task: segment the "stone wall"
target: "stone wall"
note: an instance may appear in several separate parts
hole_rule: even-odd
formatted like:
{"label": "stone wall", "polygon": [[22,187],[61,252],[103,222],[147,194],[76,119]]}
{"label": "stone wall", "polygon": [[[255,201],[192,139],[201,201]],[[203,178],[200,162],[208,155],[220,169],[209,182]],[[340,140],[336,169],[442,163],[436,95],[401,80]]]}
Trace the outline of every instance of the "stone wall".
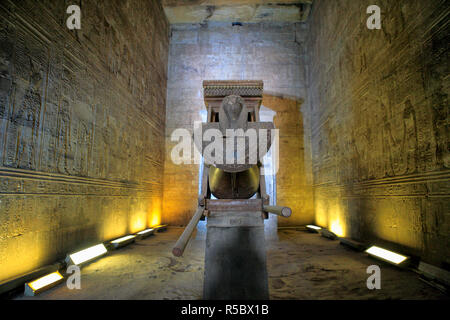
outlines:
{"label": "stone wall", "polygon": [[[0,4],[0,281],[13,277],[64,257],[66,253],[95,243],[141,230],[147,226],[159,223],[161,210],[167,68],[169,27],[159,0],[126,1],[119,0],[97,1],[5,1]],[[66,26],[68,4],[81,4],[81,30],[70,31]]]}
{"label": "stone wall", "polygon": [[[312,147],[316,224],[330,228],[338,234],[368,241],[398,245],[404,251],[434,263],[448,266],[450,255],[450,201],[449,187],[450,167],[448,120],[449,116],[448,100],[449,80],[449,3],[443,0],[417,1],[404,0],[394,1],[383,0],[375,1],[319,0],[314,2],[309,22],[310,30],[308,45],[310,111],[312,130]],[[382,30],[368,30],[366,9],[371,3],[381,6]]]}
{"label": "stone wall", "polygon": [[305,25],[300,23],[270,24],[259,23],[234,26],[230,23],[210,23],[206,24],[188,24],[172,25],[172,36],[170,42],[169,67],[166,119],[166,156],[164,176],[164,222],[176,225],[186,225],[197,206],[199,165],[175,165],[170,158],[171,151],[176,142],[171,142],[170,135],[175,128],[183,128],[192,130],[194,121],[202,121],[201,112],[206,113],[203,97],[202,80],[264,80],[263,113],[274,115],[275,127],[280,129],[280,169],[277,176],[277,203],[293,207],[293,215],[288,219],[279,219],[279,225],[297,225],[313,222],[313,209],[311,167],[309,146],[308,123],[303,119],[306,97],[305,68]]}

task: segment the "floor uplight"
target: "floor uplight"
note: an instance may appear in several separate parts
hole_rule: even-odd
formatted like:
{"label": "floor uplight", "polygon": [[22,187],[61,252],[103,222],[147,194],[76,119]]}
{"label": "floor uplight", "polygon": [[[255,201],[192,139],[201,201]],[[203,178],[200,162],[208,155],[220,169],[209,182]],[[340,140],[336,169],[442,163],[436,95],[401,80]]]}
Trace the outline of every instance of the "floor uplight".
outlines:
{"label": "floor uplight", "polygon": [[152,227],[154,230],[155,228],[155,231],[159,232],[167,230],[167,225],[163,224],[165,225],[160,225]]}
{"label": "floor uplight", "polygon": [[107,250],[103,244],[100,244],[93,246],[75,253],[70,254],[67,256],[66,261],[70,264],[79,265],[90,261],[107,253]]}
{"label": "floor uplight", "polygon": [[334,240],[338,239],[338,236],[334,233],[326,229],[321,228],[319,232],[320,232],[321,236],[322,236],[329,239]]}
{"label": "floor uplight", "polygon": [[149,228],[144,230],[143,230],[139,232],[136,234],[139,239],[143,239],[153,234],[155,230],[153,228]]}
{"label": "floor uplight", "polygon": [[111,241],[111,243],[115,249],[122,247],[131,243],[135,241],[136,235],[128,235]]}
{"label": "floor uplight", "polygon": [[375,246],[371,246],[370,248],[365,251],[367,253],[372,256],[377,258],[388,262],[393,264],[398,265],[402,263],[409,258],[407,257],[388,250]]}
{"label": "floor uplight", "polygon": [[311,232],[317,233],[319,229],[320,230],[322,228],[314,225],[306,225],[307,230]]}
{"label": "floor uplight", "polygon": [[33,296],[54,286],[62,282],[63,280],[63,276],[57,271],[55,272],[54,272],[27,283],[25,283],[25,290],[24,294],[27,296]]}

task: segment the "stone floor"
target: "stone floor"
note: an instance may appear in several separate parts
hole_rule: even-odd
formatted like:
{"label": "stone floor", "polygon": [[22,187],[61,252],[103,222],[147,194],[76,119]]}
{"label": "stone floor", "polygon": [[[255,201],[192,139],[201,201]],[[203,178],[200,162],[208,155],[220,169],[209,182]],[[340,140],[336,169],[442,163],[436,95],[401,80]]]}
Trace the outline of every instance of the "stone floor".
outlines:
{"label": "stone floor", "polygon": [[[410,271],[403,271],[389,265],[381,264],[362,253],[355,252],[340,245],[338,241],[329,240],[318,235],[291,229],[278,231],[278,239],[268,240],[268,266],[270,298],[275,299],[448,299],[449,297],[419,280],[418,275]],[[183,230],[179,228],[169,228],[167,232],[162,232],[111,253],[81,269],[81,290],[69,290],[63,283],[35,297],[17,296],[18,299],[202,299],[203,264],[205,242],[203,233],[199,232],[189,245],[183,257],[177,259],[171,255],[171,248]],[[381,268],[381,290],[369,290],[366,286],[367,275],[366,270],[368,265],[378,264]]]}

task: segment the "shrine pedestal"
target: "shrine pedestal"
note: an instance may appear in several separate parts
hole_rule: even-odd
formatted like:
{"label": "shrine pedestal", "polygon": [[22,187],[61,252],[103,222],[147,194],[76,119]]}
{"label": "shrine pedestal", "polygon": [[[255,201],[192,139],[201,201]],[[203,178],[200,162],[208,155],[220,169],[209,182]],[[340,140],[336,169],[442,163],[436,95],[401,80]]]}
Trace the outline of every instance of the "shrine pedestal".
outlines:
{"label": "shrine pedestal", "polygon": [[212,300],[232,300],[251,300],[256,299],[263,300],[269,298],[268,287],[268,279],[266,265],[266,249],[264,235],[264,221],[261,211],[248,211],[244,212],[230,211],[210,211],[207,220],[207,228],[205,262],[204,287],[203,299]]}

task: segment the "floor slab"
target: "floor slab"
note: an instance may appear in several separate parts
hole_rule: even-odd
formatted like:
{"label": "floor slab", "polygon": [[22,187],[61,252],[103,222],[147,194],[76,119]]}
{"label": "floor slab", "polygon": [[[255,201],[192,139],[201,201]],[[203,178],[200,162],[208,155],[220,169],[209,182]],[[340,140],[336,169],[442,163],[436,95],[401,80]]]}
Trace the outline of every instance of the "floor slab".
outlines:
{"label": "floor slab", "polygon": [[[267,253],[270,299],[448,299],[449,297],[419,280],[418,275],[410,271],[402,270],[379,262],[361,253],[350,250],[335,241],[329,240],[318,235],[291,229],[278,231],[278,239],[267,240]],[[204,235],[201,231],[190,242],[183,256],[179,258],[172,256],[171,249],[183,229],[179,228],[170,228],[165,231],[115,251],[81,269],[81,290],[69,290],[64,283],[35,297],[19,296],[15,299],[191,299],[201,299],[203,288],[204,254],[205,246]],[[381,267],[381,290],[369,290],[365,284],[369,275],[366,271],[367,267],[375,264]]]}

